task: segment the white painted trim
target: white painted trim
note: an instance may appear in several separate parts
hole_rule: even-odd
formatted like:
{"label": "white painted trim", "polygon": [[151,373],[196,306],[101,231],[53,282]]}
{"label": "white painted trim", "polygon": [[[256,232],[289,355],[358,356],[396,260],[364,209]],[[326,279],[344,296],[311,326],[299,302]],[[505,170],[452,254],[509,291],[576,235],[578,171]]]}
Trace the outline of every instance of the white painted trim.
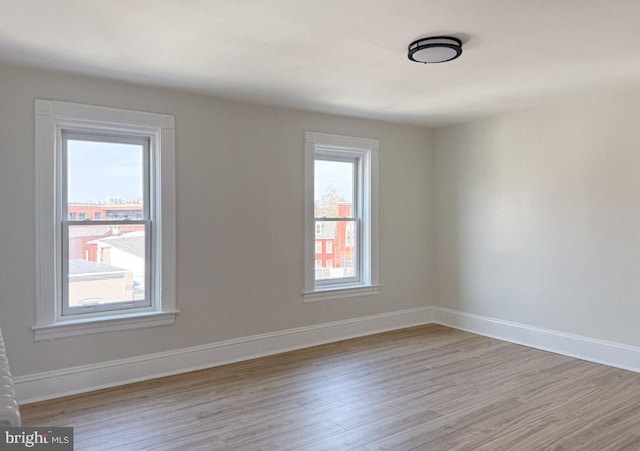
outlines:
{"label": "white painted trim", "polygon": [[342,148],[379,150],[379,141],[375,139],[338,135],[307,131],[305,134],[305,139],[306,143],[319,144],[326,146]]}
{"label": "white painted trim", "polygon": [[374,285],[370,286],[357,286],[348,288],[334,289],[321,290],[303,293],[304,303],[323,301],[326,300],[339,299],[351,297],[355,297],[377,295],[379,292],[380,285]]}
{"label": "white painted trim", "polygon": [[417,308],[291,329],[229,340],[187,348],[118,360],[15,377],[13,381],[18,400],[23,404],[111,387],[139,381],[192,371],[308,347],[402,328],[434,323],[477,334],[610,366],[640,372],[640,347],[632,346],[570,334],[438,307]]}
{"label": "white painted trim", "polygon": [[[119,109],[50,100],[35,99],[36,207],[36,323],[33,328],[36,341],[86,334],[171,324],[175,322],[176,307],[175,292],[175,118],[170,115]],[[155,255],[151,263],[153,267],[151,285],[152,306],[144,310],[146,315],[139,314],[140,309],[109,312],[102,314],[88,314],[71,318],[62,316],[61,301],[61,260],[59,256],[62,240],[60,228],[62,191],[61,177],[62,151],[62,129],[84,132],[109,132],[149,138],[151,146],[150,163],[152,218],[154,228],[152,249]],[[93,316],[101,316],[99,321]]]}
{"label": "white painted trim", "polygon": [[636,372],[640,372],[640,347],[621,344],[527,325],[438,307],[432,307],[433,321],[434,323],[505,341],[606,365]]}
{"label": "white painted trim", "polygon": [[180,312],[176,310],[165,312],[152,312],[130,313],[117,315],[113,315],[106,317],[97,317],[57,323],[43,326],[34,326],[33,329],[35,333],[35,341],[45,341],[74,336],[141,328],[162,326],[174,324],[176,314]]}
{"label": "white painted trim", "polygon": [[304,239],[303,248],[304,262],[304,268],[303,279],[305,292],[309,292],[314,290],[315,280],[315,275],[311,268],[315,268],[315,231],[314,198],[314,168],[315,160],[314,155],[315,147],[314,143],[309,140],[309,132],[306,132],[305,153],[304,196],[304,216],[303,220],[304,226],[304,231],[303,235]]}
{"label": "white painted trim", "polygon": [[381,332],[432,323],[431,307],[422,307],[322,324],[245,337],[204,345],[118,360],[22,376],[14,377],[14,384],[18,399],[23,404],[145,380],[192,371],[308,347]]}

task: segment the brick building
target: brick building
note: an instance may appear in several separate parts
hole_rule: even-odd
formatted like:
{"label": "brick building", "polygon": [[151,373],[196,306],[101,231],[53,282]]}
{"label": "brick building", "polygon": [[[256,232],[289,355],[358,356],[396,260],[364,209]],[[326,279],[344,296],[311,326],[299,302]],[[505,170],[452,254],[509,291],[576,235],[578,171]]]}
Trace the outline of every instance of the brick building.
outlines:
{"label": "brick building", "polygon": [[[315,246],[315,261],[316,279],[325,278],[344,277],[353,276],[354,234],[354,223],[350,221],[316,221]],[[351,217],[352,211],[352,207],[351,203],[338,203],[338,217]]]}
{"label": "brick building", "polygon": [[130,219],[134,220],[143,219],[143,207],[141,203],[120,203],[76,203],[68,205],[68,220],[78,220],[95,221],[95,224],[81,225],[74,225],[69,227],[69,259],[78,259],[95,262],[101,261],[95,247],[87,244],[91,241],[125,233],[144,231],[144,225],[120,225],[116,227],[107,225],[98,225],[100,220],[115,220]]}

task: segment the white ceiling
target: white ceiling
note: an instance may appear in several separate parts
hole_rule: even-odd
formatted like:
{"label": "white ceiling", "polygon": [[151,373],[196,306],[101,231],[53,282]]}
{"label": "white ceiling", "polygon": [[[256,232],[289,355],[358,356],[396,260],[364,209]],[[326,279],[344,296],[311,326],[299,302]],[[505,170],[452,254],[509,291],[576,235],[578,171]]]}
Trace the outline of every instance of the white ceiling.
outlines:
{"label": "white ceiling", "polygon": [[[0,61],[49,68],[181,89],[261,103],[424,125],[441,125],[526,107],[548,97],[621,82],[640,82],[640,0],[189,0],[0,0]],[[407,60],[407,45],[417,38],[450,33],[464,40],[463,55],[457,60],[444,64],[422,65]]]}

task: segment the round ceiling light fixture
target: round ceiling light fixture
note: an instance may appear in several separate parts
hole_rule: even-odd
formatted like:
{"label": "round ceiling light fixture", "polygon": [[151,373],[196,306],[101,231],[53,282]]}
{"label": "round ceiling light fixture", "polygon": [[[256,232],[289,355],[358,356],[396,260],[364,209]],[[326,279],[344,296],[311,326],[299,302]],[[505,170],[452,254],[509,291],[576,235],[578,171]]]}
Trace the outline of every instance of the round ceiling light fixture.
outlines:
{"label": "round ceiling light fixture", "polygon": [[408,47],[408,58],[413,61],[421,63],[439,63],[453,60],[462,54],[462,43],[460,39],[448,36],[435,36],[417,40],[411,43]]}

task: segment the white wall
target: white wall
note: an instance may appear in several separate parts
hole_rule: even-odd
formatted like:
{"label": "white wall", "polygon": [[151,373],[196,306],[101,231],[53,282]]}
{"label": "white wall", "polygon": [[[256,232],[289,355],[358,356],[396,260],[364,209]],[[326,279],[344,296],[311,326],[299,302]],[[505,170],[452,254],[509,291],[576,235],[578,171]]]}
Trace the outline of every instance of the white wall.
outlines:
{"label": "white wall", "polygon": [[436,304],[470,313],[636,346],[640,344],[640,90],[603,92],[574,96],[545,107],[468,124],[440,129],[435,133],[435,230]]}
{"label": "white wall", "polygon": [[133,273],[133,279],[144,287],[145,283],[145,274],[146,266],[144,257],[139,257],[136,255],[125,251],[114,246],[109,246],[108,253],[109,251],[109,265],[118,268],[127,269]]}
{"label": "white wall", "polygon": [[[429,305],[433,302],[431,190],[432,134],[425,129],[379,122],[289,110],[235,102],[179,92],[30,69],[0,66],[0,319],[15,376],[154,353],[255,334]],[[31,329],[35,318],[34,203],[34,98],[51,99],[172,114],[176,116],[177,174],[177,302],[181,313],[173,326],[95,335],[35,343]],[[380,139],[380,295],[304,304],[300,296],[303,289],[303,178],[304,134],[306,130]]]}
{"label": "white wall", "polygon": [[[430,132],[421,128],[248,104],[162,89],[0,65],[0,320],[15,376],[139,356],[274,331],[432,305],[640,347],[640,131],[640,90],[577,95],[549,106]],[[44,98],[173,114],[176,118],[177,156],[177,296],[180,312],[176,325],[34,343],[31,327],[35,318],[34,203],[34,136],[33,99]],[[307,130],[380,139],[380,278],[383,286],[378,296],[304,304],[302,300],[303,180],[304,134]]]}

